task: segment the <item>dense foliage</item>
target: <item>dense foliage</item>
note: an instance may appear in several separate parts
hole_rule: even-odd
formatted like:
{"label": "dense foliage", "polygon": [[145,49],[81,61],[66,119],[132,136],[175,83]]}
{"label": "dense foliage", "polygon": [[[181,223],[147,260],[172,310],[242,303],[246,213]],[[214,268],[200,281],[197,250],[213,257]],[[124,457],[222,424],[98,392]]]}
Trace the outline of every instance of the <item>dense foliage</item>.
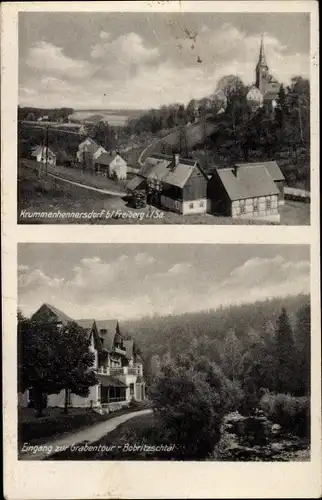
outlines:
{"label": "dense foliage", "polygon": [[215,362],[232,382],[238,382],[248,394],[257,401],[261,388],[286,392],[300,396],[308,393],[310,384],[310,305],[308,296],[301,295],[282,299],[276,299],[207,311],[162,317],[147,317],[127,325],[129,333],[140,344],[143,356],[150,370],[155,373],[157,365],[186,352],[192,346],[196,354],[208,357],[211,362]]}
{"label": "dense foliage", "polygon": [[282,426],[284,428],[298,435],[308,437],[310,428],[309,422],[310,420],[310,402],[308,397],[295,397],[288,394],[283,394],[265,393],[260,401],[260,407],[268,418]]}
{"label": "dense foliage", "polygon": [[31,121],[35,121],[46,116],[46,120],[54,122],[59,121],[68,122],[68,116],[72,114],[75,111],[71,108],[64,107],[62,108],[47,109],[32,107],[22,107],[18,106],[18,121],[24,120]]}
{"label": "dense foliage", "polygon": [[[150,394],[167,440],[179,444],[179,456],[186,458],[204,458],[210,455],[219,438],[222,417],[232,411],[238,411],[244,415],[253,415],[256,409],[261,408],[270,420],[281,425],[283,429],[307,437],[309,433],[310,315],[310,305],[307,297],[301,296],[284,300],[292,314],[288,315],[286,308],[281,306],[281,301],[272,301],[202,313],[187,314],[175,317],[147,319],[152,336],[146,338],[147,330],[138,329],[143,354],[147,355],[150,339],[153,343],[154,353],[159,352],[160,364],[158,368],[153,355]],[[170,331],[169,324],[177,324],[176,328]]]}
{"label": "dense foliage", "polygon": [[202,459],[208,456],[213,450],[220,437],[220,426],[222,415],[236,405],[238,401],[232,401],[231,394],[235,396],[239,389],[232,391],[232,383],[228,381],[222,371],[205,357],[197,356],[191,351],[184,355],[180,355],[172,362],[165,365],[161,373],[156,379],[150,391],[150,395],[154,403],[155,413],[163,430],[165,439],[170,443],[176,443],[177,453],[178,458]]}
{"label": "dense foliage", "polygon": [[34,402],[40,415],[44,406],[44,396],[51,394],[56,394],[65,389],[65,411],[67,412],[68,391],[84,397],[89,394],[89,388],[97,383],[95,375],[91,368],[95,357],[89,350],[89,339],[84,335],[84,331],[73,322],[67,326],[59,326],[54,323],[38,323],[25,318],[18,312],[18,391],[22,393],[28,389],[32,390]]}

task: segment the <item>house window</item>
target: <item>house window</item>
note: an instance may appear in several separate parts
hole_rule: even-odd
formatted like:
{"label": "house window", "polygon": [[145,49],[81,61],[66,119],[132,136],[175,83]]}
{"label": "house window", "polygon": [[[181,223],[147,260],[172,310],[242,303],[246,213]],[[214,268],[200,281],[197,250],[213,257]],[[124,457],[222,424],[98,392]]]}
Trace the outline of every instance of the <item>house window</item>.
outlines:
{"label": "house window", "polygon": [[203,207],[204,207],[204,202],[202,201],[200,201],[200,205],[198,206]]}
{"label": "house window", "polygon": [[241,200],[240,203],[240,213],[243,214],[245,213],[245,200]]}
{"label": "house window", "polygon": [[270,198],[266,198],[266,210],[270,210],[271,208],[271,200]]}
{"label": "house window", "polygon": [[257,212],[259,208],[259,200],[258,198],[254,198],[253,201],[253,206],[254,212]]}
{"label": "house window", "polygon": [[193,203],[189,203],[189,208],[192,209],[194,208],[194,203],[192,202]]}
{"label": "house window", "polygon": [[129,385],[130,389],[130,395],[133,396],[134,394],[134,383],[130,383]]}

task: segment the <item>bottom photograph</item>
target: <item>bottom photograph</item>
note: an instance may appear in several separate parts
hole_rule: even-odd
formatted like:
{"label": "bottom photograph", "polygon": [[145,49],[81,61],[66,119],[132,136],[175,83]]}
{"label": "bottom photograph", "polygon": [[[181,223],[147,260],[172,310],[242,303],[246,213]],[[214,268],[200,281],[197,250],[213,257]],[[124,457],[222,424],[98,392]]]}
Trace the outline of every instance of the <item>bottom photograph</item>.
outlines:
{"label": "bottom photograph", "polygon": [[61,244],[24,243],[18,245],[17,373],[18,377],[17,412],[18,460],[105,460],[300,461],[310,461],[310,245],[240,244]]}

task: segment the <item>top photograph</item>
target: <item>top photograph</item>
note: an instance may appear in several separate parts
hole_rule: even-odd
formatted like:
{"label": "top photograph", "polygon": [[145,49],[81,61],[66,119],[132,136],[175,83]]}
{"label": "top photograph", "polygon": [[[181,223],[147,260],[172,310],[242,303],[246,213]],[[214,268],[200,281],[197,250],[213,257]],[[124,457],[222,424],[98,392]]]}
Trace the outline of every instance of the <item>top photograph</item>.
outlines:
{"label": "top photograph", "polygon": [[19,88],[17,118],[17,224],[116,224],[309,225],[311,200],[310,179],[311,158],[310,135],[310,13],[233,13],[153,12],[20,12],[18,23],[19,55],[18,70]]}

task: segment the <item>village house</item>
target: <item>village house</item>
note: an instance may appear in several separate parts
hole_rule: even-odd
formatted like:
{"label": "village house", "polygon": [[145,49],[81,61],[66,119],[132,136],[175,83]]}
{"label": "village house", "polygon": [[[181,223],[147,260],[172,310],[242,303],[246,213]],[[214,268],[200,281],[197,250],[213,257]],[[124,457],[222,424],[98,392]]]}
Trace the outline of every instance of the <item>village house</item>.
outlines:
{"label": "village house", "polygon": [[214,171],[208,183],[209,210],[212,214],[217,215],[227,216],[235,218],[255,219],[280,223],[280,216],[278,208],[278,199],[280,192],[274,181],[265,166],[261,164],[236,164],[230,167],[219,168]]}
{"label": "village house", "polygon": [[[98,380],[98,384],[90,388],[88,397],[84,398],[72,393],[68,394],[68,406],[73,407],[91,407],[100,412],[112,411],[128,404],[133,400],[140,401],[144,400],[146,396],[145,382],[143,374],[143,362],[132,339],[125,339],[121,332],[119,322],[115,320],[100,320],[88,319],[74,320],[58,309],[48,304],[44,304],[32,315],[32,320],[45,323],[54,322],[58,328],[69,324],[75,323],[83,329],[84,333],[90,340],[90,349],[94,356],[93,368]],[[47,403],[47,407],[64,407],[65,391],[62,391],[58,394],[49,394]],[[19,396],[19,405],[28,406],[32,399],[32,388]]]}
{"label": "village house", "polygon": [[182,214],[202,214],[207,212],[207,186],[208,178],[206,174],[200,166],[197,160],[183,158],[178,154],[171,155],[157,154],[153,154],[146,159],[137,176],[128,183],[127,188],[130,192],[136,189],[145,189],[153,193],[153,202],[169,210]]}
{"label": "village house", "polygon": [[103,175],[110,178],[116,178],[119,180],[125,180],[127,177],[127,165],[126,161],[122,158],[118,152],[110,154],[111,153],[102,153],[95,161],[95,172]]}
{"label": "village house", "polygon": [[41,145],[42,146],[37,146],[31,150],[30,155],[30,157],[36,160],[37,162],[46,164],[46,163],[51,166],[55,166],[56,164],[56,156],[54,152],[49,148],[45,146]]}
{"label": "village house", "polygon": [[94,169],[95,162],[100,155],[107,152],[102,146],[97,144],[92,138],[88,137],[80,143],[78,147],[78,151],[76,152],[76,156],[79,163],[88,168]]}
{"label": "village house", "polygon": [[285,178],[281,170],[276,161],[265,161],[263,162],[257,162],[249,163],[237,164],[237,166],[248,167],[252,167],[259,168],[261,167],[266,169],[270,175],[279,191],[278,200],[278,205],[284,205],[284,196]]}

